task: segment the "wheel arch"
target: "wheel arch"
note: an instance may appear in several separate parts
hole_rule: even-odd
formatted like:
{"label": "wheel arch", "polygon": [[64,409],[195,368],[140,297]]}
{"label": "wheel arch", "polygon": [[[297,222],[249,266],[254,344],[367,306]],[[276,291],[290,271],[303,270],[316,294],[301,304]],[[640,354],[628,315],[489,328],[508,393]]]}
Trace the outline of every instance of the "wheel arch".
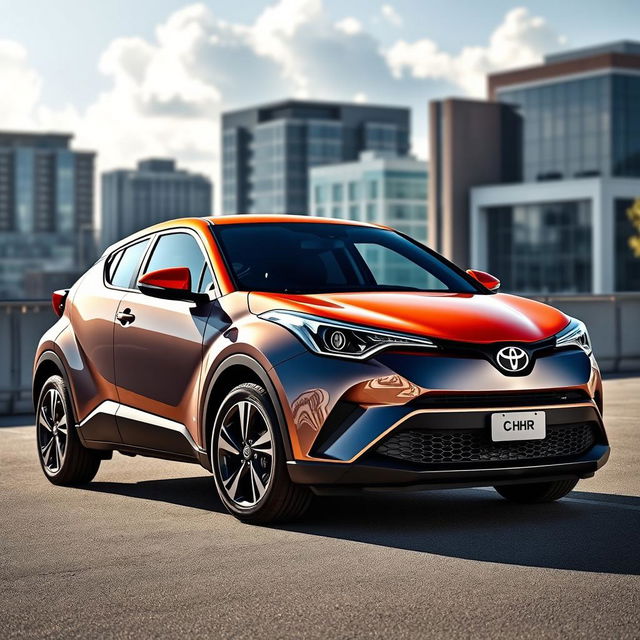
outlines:
{"label": "wheel arch", "polygon": [[286,421],[278,393],[274,384],[267,372],[260,363],[250,356],[243,354],[235,354],[226,358],[215,370],[209,378],[203,396],[202,408],[201,431],[203,448],[208,451],[210,436],[213,425],[213,420],[218,409],[229,391],[239,384],[246,382],[253,382],[264,387],[270,397],[278,422],[286,457],[289,461],[293,458]]}
{"label": "wheel arch", "polygon": [[67,388],[68,393],[71,394],[71,389],[65,367],[61,359],[55,352],[47,350],[41,354],[35,366],[32,381],[32,398],[34,409],[36,409],[39,396],[43,386],[47,379],[53,375],[60,375],[63,379]]}

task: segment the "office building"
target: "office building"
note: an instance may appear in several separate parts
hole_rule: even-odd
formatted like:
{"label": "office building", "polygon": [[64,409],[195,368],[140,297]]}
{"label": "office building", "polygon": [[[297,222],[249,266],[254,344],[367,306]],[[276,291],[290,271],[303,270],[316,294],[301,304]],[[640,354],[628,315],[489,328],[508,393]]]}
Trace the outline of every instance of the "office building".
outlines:
{"label": "office building", "polygon": [[[93,213],[94,189],[94,152],[70,150],[71,135],[58,133],[0,132],[0,298],[25,298],[24,278],[26,273],[48,272],[61,274],[60,278],[52,280],[60,286],[69,286],[68,273],[75,274],[87,266],[95,257]],[[39,297],[49,295],[49,291],[31,289],[31,294]]]}
{"label": "office building", "polygon": [[430,189],[430,233],[434,246],[459,263],[494,272],[503,281],[504,289],[527,293],[599,293],[640,290],[640,263],[628,241],[635,231],[628,212],[640,194],[640,43],[625,41],[547,56],[541,65],[488,76],[489,101],[442,100],[430,104],[431,162]]}
{"label": "office building", "polygon": [[179,217],[199,217],[212,215],[212,185],[210,180],[204,176],[177,169],[173,159],[147,159],[139,162],[135,170],[119,169],[107,172],[102,175],[102,206],[101,243],[103,248],[141,229],[159,222]]}
{"label": "office building", "polygon": [[406,108],[293,100],[287,101],[225,113],[222,120],[222,157],[223,213],[291,213],[306,214],[308,203],[308,172],[311,167],[357,160],[362,150],[389,151],[406,156],[409,146],[410,113]]}

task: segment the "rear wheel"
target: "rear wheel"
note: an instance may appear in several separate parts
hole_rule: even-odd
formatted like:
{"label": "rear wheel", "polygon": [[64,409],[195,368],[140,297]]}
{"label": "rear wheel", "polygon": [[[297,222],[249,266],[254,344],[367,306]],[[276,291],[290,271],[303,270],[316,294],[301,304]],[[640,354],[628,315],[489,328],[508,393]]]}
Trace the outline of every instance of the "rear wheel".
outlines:
{"label": "rear wheel", "polygon": [[254,383],[244,383],[234,388],[226,397],[217,413],[213,426],[210,445],[211,462],[218,494],[227,509],[234,515],[244,521],[263,524],[296,519],[302,515],[310,503],[311,494],[308,488],[291,483],[286,467],[286,462],[276,415],[266,389]]}
{"label": "rear wheel", "polygon": [[555,501],[563,497],[573,490],[579,480],[562,480],[549,482],[515,485],[505,485],[493,487],[504,498],[514,502],[523,503],[543,503]]}
{"label": "rear wheel", "polygon": [[46,477],[53,483],[59,485],[70,485],[89,483],[97,473],[100,463],[99,454],[83,447],[75,430],[75,425],[67,388],[62,377],[55,375],[48,378],[41,390],[37,406],[36,428],[39,459]]}

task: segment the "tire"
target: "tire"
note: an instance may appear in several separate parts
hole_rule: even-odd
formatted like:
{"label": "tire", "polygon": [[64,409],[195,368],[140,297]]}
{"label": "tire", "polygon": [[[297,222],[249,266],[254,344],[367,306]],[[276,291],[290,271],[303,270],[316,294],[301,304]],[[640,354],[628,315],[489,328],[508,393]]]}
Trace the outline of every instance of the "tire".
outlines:
{"label": "tire", "polygon": [[101,460],[99,454],[84,447],[80,441],[76,432],[74,416],[68,390],[62,377],[55,375],[47,379],[41,390],[38,400],[36,414],[36,437],[39,460],[44,473],[49,481],[57,485],[79,485],[88,483],[96,476]]}
{"label": "tire", "polygon": [[499,494],[506,499],[513,502],[533,504],[534,503],[548,503],[559,499],[565,496],[574,489],[579,480],[560,480],[548,482],[514,485],[505,485],[493,487]]}
{"label": "tire", "polygon": [[296,520],[303,515],[312,500],[309,488],[291,482],[286,467],[286,461],[277,417],[273,408],[273,404],[266,390],[258,384],[244,382],[231,390],[217,411],[211,434],[209,453],[218,495],[228,511],[242,521],[257,524],[264,524]]}

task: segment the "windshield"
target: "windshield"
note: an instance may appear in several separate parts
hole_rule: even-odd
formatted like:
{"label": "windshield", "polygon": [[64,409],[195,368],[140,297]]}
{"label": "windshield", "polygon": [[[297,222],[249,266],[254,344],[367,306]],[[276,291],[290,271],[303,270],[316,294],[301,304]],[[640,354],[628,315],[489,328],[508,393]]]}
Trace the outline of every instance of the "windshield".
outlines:
{"label": "windshield", "polygon": [[251,223],[214,226],[214,233],[220,245],[239,290],[300,294],[339,292],[410,291],[477,293],[483,291],[455,267],[422,246],[393,231],[372,227],[310,222],[289,223]]}

